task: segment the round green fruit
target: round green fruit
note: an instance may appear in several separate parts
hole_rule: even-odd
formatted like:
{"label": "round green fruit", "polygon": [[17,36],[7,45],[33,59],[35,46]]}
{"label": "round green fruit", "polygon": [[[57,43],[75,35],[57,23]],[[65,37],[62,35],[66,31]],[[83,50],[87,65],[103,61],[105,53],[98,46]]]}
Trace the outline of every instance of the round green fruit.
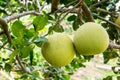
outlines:
{"label": "round green fruit", "polygon": [[104,52],[107,48],[109,44],[109,37],[105,29],[100,25],[96,23],[92,22],[88,22],[84,24],[75,32],[74,37],[73,43],[74,43],[75,48],[77,52],[83,55],[91,55],[98,54]]}
{"label": "round green fruit", "polygon": [[72,41],[68,36],[67,34],[61,33],[56,33],[52,35],[51,34],[48,38],[48,41],[43,44],[42,49],[42,53],[43,57],[47,60],[47,62],[56,67],[59,67],[64,66],[68,64],[72,61],[73,58],[75,53]]}

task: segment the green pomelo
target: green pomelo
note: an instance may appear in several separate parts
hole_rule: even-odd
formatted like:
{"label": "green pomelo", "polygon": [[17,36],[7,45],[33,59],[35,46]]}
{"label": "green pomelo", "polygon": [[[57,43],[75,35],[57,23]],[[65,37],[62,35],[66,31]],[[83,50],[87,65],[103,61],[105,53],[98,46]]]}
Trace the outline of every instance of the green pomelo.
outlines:
{"label": "green pomelo", "polygon": [[88,22],[84,24],[75,32],[74,36],[74,40],[73,40],[75,48],[78,52],[79,53],[83,55],[91,55],[98,54],[104,52],[107,48],[109,44],[109,37],[105,29],[100,25],[96,23],[90,22]]}
{"label": "green pomelo", "polygon": [[72,40],[68,37],[69,36],[63,33],[56,33],[52,35],[51,35],[48,37],[48,41],[43,44],[42,49],[42,54],[43,56],[47,61],[48,62],[52,65],[56,67],[59,67],[64,66],[68,64],[72,61],[73,58],[75,53],[74,48],[72,42]]}

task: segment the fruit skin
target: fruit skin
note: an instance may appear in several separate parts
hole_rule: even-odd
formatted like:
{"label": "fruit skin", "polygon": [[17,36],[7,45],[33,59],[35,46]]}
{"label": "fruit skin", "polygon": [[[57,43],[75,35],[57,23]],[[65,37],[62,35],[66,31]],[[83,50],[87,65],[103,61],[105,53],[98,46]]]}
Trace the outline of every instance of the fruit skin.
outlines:
{"label": "fruit skin", "polygon": [[43,44],[42,49],[42,54],[43,56],[47,61],[48,62],[52,65],[56,67],[60,67],[64,66],[68,64],[72,61],[73,58],[75,53],[72,41],[68,36],[67,34],[61,33],[56,33],[52,35],[51,34],[48,38],[48,41]]}
{"label": "fruit skin", "polygon": [[117,24],[120,26],[120,13],[119,15],[115,22]]}
{"label": "fruit skin", "polygon": [[104,52],[107,48],[109,44],[109,37],[105,29],[100,25],[96,23],[92,22],[88,22],[84,24],[75,32],[74,37],[73,43],[74,43],[75,48],[77,51],[79,53],[83,55],[91,55],[98,54]]}

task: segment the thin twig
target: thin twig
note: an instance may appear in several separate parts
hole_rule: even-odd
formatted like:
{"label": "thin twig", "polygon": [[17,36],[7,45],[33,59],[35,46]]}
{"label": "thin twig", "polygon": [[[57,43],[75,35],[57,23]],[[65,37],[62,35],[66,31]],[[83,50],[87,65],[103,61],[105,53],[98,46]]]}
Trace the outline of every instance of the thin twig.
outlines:
{"label": "thin twig", "polygon": [[81,25],[85,23],[84,22],[82,15],[83,17],[82,13],[82,9],[80,5],[78,12],[77,13],[77,14],[80,20],[80,23]]}
{"label": "thin twig", "polygon": [[103,13],[111,15],[111,16],[116,18],[118,17],[113,14],[113,13],[101,8],[97,8],[97,11],[103,12]]}
{"label": "thin twig", "polygon": [[5,42],[0,48],[1,49],[9,42]]}
{"label": "thin twig", "polygon": [[10,3],[8,0],[6,0],[8,8],[9,8],[10,14],[11,15],[13,11],[12,10]]}
{"label": "thin twig", "polygon": [[5,18],[5,20],[7,23],[11,21],[12,20],[25,16],[30,14],[39,15],[40,13],[33,11],[27,11],[29,12],[25,12],[20,14],[8,16],[9,17]]}
{"label": "thin twig", "polygon": [[[74,3],[78,1],[79,0],[74,0],[76,1],[73,1],[62,7],[54,12],[54,13],[61,12],[65,12],[70,11],[64,7],[67,7]],[[72,11],[75,9],[71,10]]]}
{"label": "thin twig", "polygon": [[114,49],[112,48],[116,49],[120,49],[120,45],[115,44],[115,43],[110,42],[109,44],[109,48],[111,48]]}
{"label": "thin twig", "polygon": [[52,30],[53,29],[56,27],[55,25],[59,24],[70,12],[79,5],[82,1],[83,0],[80,0],[73,8],[66,12],[66,13],[60,20],[60,18],[62,14],[62,12],[59,16],[59,19],[57,20],[55,24],[49,32],[48,30],[48,33],[43,36],[47,36]]}
{"label": "thin twig", "polygon": [[16,55],[16,59],[18,62],[18,63],[20,66],[22,70],[23,71],[29,74],[31,74],[31,73],[27,71],[21,62],[19,57],[20,56]]}
{"label": "thin twig", "polygon": [[[79,5],[82,1],[83,0],[80,0],[77,4],[64,15],[58,22],[61,22],[69,13]],[[56,22],[56,24],[57,24],[57,23]]]}
{"label": "thin twig", "polygon": [[39,0],[35,0],[35,1],[37,5],[39,13],[41,9],[39,2]]}
{"label": "thin twig", "polygon": [[[19,55],[16,55],[16,59],[21,68],[21,70],[29,74],[32,74],[26,70],[19,57]],[[16,48],[17,47],[13,46],[13,49],[16,50]]]}
{"label": "thin twig", "polygon": [[44,7],[46,3],[46,0],[45,0],[39,11],[40,13]]}
{"label": "thin twig", "polygon": [[70,13],[77,13],[79,9],[77,8],[72,9],[64,8],[62,9],[60,9],[56,12],[59,13],[67,13],[65,12],[70,11]]}
{"label": "thin twig", "polygon": [[101,0],[103,1],[99,1],[99,2],[92,5],[91,7],[95,7],[109,0]]}
{"label": "thin twig", "polygon": [[114,26],[120,30],[120,26],[110,21],[109,21],[102,17],[94,13],[95,16],[100,19]]}

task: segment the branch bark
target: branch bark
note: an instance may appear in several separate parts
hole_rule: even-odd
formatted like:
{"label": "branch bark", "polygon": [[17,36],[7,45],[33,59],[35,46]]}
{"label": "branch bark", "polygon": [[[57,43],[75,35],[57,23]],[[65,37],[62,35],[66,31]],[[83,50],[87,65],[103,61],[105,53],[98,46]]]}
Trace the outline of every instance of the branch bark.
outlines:
{"label": "branch bark", "polygon": [[86,6],[85,2],[83,2],[82,7],[82,8],[86,15],[88,19],[88,21],[93,22],[95,22],[91,12],[87,5]]}
{"label": "branch bark", "polygon": [[51,13],[52,13],[58,9],[58,5],[60,0],[52,0],[51,9]]}
{"label": "branch bark", "polygon": [[113,17],[117,18],[117,16],[113,15],[113,13],[101,8],[97,8],[97,11],[103,12],[103,13],[111,15]]}
{"label": "branch bark", "polygon": [[111,42],[110,41],[108,49],[109,48],[111,48],[114,49],[112,48],[116,49],[120,49],[120,45],[115,44]]}
{"label": "branch bark", "polygon": [[95,7],[109,0],[101,0],[103,1],[99,1],[99,2],[92,5],[91,7]]}
{"label": "branch bark", "polygon": [[4,32],[6,35],[9,43],[11,43],[11,37],[9,33],[8,26],[6,22],[3,18],[0,18],[0,23],[4,31]]}
{"label": "branch bark", "polygon": [[100,19],[114,26],[118,29],[120,30],[120,26],[110,21],[109,21],[102,17],[94,13],[95,16]]}
{"label": "branch bark", "polygon": [[34,11],[26,11],[28,12],[20,13],[22,14],[8,16],[9,17],[5,18],[5,20],[7,23],[11,21],[12,20],[25,16],[30,14],[37,15],[41,14]]}

